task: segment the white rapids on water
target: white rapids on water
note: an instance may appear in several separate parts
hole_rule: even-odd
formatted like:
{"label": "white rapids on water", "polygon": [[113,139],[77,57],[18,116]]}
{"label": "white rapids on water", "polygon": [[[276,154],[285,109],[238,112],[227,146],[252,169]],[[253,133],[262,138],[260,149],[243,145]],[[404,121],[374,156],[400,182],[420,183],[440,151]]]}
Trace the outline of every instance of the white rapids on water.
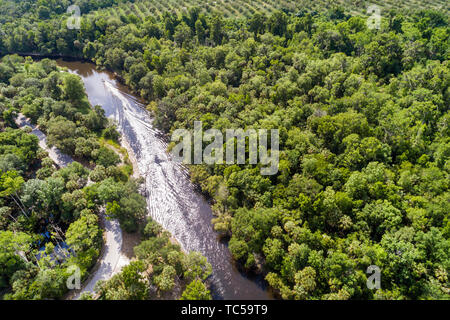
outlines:
{"label": "white rapids on water", "polygon": [[65,67],[82,78],[91,105],[100,105],[105,111],[105,115],[116,122],[118,130],[126,142],[125,146],[136,161],[140,176],[144,178],[147,197],[147,205],[149,215],[171,233],[185,252],[197,251],[203,254],[212,265],[213,271],[211,278],[211,290],[214,298],[221,299],[271,299],[270,293],[263,289],[264,284],[251,280],[235,269],[227,245],[220,241],[211,223],[213,216],[209,205],[202,196],[197,193],[189,178],[188,171],[180,164],[172,160],[167,152],[167,145],[161,133],[152,126],[153,120],[140,101],[133,96],[108,73],[96,70],[93,65],[87,63],[58,61],[59,65]]}
{"label": "white rapids on water", "polygon": [[[204,201],[199,201],[200,196],[196,192],[190,180],[186,169],[180,164],[171,160],[170,155],[166,152],[167,144],[161,138],[161,133],[154,129],[151,124],[153,120],[145,109],[135,100],[131,103],[133,97],[121,92],[109,82],[105,80],[105,86],[112,94],[111,100],[117,99],[121,103],[113,102],[114,111],[108,115],[115,120],[133,150],[139,170],[140,176],[144,178],[147,192],[147,202],[149,215],[157,221],[175,237],[184,251],[215,252],[220,254],[223,250],[220,243],[216,240],[217,235],[214,231],[210,222],[203,217],[199,217],[200,213],[210,210],[209,205]],[[220,279],[215,279],[217,288],[221,288]],[[211,256],[207,259],[211,262]],[[212,239],[207,237],[212,235]]]}
{"label": "white rapids on water", "polygon": [[138,165],[140,176],[145,178],[145,184],[148,195],[148,213],[156,220],[168,229],[177,239],[184,250],[198,250],[202,245],[203,239],[195,237],[189,237],[189,233],[183,232],[187,229],[193,229],[202,228],[198,221],[194,220],[195,216],[186,213],[199,211],[200,204],[187,197],[195,192],[193,186],[189,181],[187,171],[180,164],[171,161],[170,156],[166,153],[167,143],[155,136],[161,134],[151,126],[152,120],[144,109],[137,105],[133,106],[129,101],[130,97],[126,98],[123,94],[109,82],[105,82],[105,87],[120,101],[122,108],[115,108],[115,112],[109,116],[114,119],[122,130],[134,135],[134,141],[127,140],[133,150]]}

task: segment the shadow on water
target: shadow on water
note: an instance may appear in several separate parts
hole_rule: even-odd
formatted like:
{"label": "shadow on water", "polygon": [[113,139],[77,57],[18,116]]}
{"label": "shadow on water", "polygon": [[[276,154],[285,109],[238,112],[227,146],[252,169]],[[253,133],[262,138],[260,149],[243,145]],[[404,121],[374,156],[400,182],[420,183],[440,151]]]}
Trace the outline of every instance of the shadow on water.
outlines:
{"label": "shadow on water", "polygon": [[148,211],[152,218],[156,220],[176,238],[185,251],[199,251],[206,257],[213,267],[213,273],[209,280],[211,285],[211,290],[215,299],[235,299],[239,300],[254,299],[273,299],[272,295],[267,289],[267,285],[261,276],[250,276],[239,271],[233,262],[225,241],[221,241],[212,226],[211,221],[213,217],[210,206],[202,196],[197,192],[189,179],[185,169],[177,163],[173,162],[167,152],[167,143],[163,138],[163,134],[152,126],[152,119],[144,107],[141,100],[133,95],[127,88],[114,79],[114,75],[110,72],[97,70],[93,64],[73,61],[64,61],[60,59],[56,61],[60,67],[67,67],[70,72],[78,74],[82,78],[91,104],[103,106],[106,116],[115,120],[122,135],[126,139],[132,150],[136,159],[140,175],[144,177],[147,197]]}

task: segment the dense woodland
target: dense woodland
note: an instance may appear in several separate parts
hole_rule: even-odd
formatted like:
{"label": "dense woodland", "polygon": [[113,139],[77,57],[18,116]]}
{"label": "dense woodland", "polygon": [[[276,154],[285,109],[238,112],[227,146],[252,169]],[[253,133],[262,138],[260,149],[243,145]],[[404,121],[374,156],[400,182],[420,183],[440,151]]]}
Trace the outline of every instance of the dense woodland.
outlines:
{"label": "dense woodland", "polygon": [[[65,25],[67,17],[58,15],[43,19],[15,19],[1,26],[0,51],[5,54],[18,52],[73,56],[90,60],[121,75],[128,86],[147,100],[157,126],[168,134],[178,128],[192,128],[194,120],[201,120],[205,128],[280,129],[280,159],[278,175],[261,177],[258,165],[199,165],[190,167],[192,179],[213,202],[215,229],[229,239],[229,247],[237,263],[249,272],[263,272],[268,282],[283,299],[448,299],[450,262],[450,195],[449,191],[450,155],[449,115],[450,95],[449,49],[450,35],[448,15],[443,12],[424,10],[402,14],[394,11],[384,12],[380,30],[369,30],[364,17],[353,15],[338,7],[319,13],[304,9],[294,12],[273,11],[269,14],[257,11],[248,18],[224,18],[221,14],[193,8],[183,11],[143,17],[132,13],[115,15],[99,9],[103,4],[94,4],[79,30],[68,30]],[[3,62],[0,66],[3,96],[12,98],[17,71],[12,64]],[[381,290],[369,290],[366,286],[368,265],[377,265],[381,270]],[[36,110],[37,121],[49,125],[58,119]],[[4,108],[3,116],[6,122],[11,117],[10,108]],[[28,116],[33,117],[33,108],[29,106]],[[68,150],[77,150],[75,141]],[[129,267],[134,270],[141,267],[137,264]]]}

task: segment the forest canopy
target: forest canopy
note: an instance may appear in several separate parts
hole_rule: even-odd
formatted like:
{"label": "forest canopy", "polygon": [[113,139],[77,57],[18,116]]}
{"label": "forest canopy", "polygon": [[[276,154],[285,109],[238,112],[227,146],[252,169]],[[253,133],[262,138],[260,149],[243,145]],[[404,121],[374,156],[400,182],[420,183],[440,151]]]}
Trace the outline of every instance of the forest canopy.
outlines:
{"label": "forest canopy", "polygon": [[[245,270],[263,273],[270,286],[284,299],[448,299],[450,262],[450,195],[449,191],[450,157],[449,115],[450,95],[449,49],[450,31],[448,16],[443,11],[416,10],[403,14],[394,11],[384,12],[380,30],[367,28],[366,18],[335,8],[320,13],[307,9],[296,12],[275,11],[269,14],[257,11],[248,18],[226,18],[217,13],[208,14],[194,7],[182,12],[165,12],[158,16],[111,15],[101,10],[83,20],[79,30],[67,30],[65,17],[59,16],[38,22],[18,19],[3,24],[1,28],[0,52],[71,56],[86,59],[118,73],[129,87],[147,100],[156,126],[168,134],[179,128],[193,128],[193,121],[202,120],[205,129],[250,128],[277,129],[281,132],[279,172],[273,176],[260,176],[258,165],[199,165],[190,167],[192,179],[213,202],[215,229],[230,238],[229,247],[234,258]],[[34,92],[36,79],[28,79],[7,59],[0,64],[3,97],[15,96],[19,85],[26,89],[15,104],[28,101],[26,114],[41,120],[57,145],[72,154],[84,154],[92,161],[100,161],[91,150],[99,147],[81,132],[76,142],[67,135],[81,122],[95,132],[104,129],[100,114],[83,115],[83,102],[78,94],[64,89],[65,84],[77,81],[69,78],[56,87],[50,75],[41,85],[54,97],[66,99],[67,103],[56,108],[47,100],[27,100],[26,92]],[[21,161],[35,152],[5,143],[4,150],[14,150],[15,158],[1,158],[0,165],[14,166],[15,170],[26,170]],[[154,284],[163,290],[172,286],[169,280],[182,271],[173,265],[162,267]],[[367,267],[377,265],[381,271],[381,289],[374,291],[366,287]],[[205,296],[205,289],[195,276],[182,297],[188,299],[194,292],[201,297]],[[141,266],[136,262],[126,271],[136,277]],[[119,197],[107,209],[115,216]],[[9,107],[3,109],[4,122],[10,121]],[[61,110],[63,118],[50,116],[51,110]],[[18,233],[21,245],[26,246],[29,239]],[[140,246],[156,246],[155,240],[147,240]],[[12,132],[5,129],[6,140],[11,139]],[[17,172],[4,179],[16,179]]]}

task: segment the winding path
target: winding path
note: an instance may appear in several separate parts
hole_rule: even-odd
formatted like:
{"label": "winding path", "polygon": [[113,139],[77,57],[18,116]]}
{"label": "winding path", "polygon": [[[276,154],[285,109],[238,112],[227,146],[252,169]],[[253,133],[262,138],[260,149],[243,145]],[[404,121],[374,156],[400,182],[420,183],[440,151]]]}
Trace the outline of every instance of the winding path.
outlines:
{"label": "winding path", "polygon": [[39,146],[48,152],[50,158],[60,167],[65,167],[75,161],[68,155],[63,153],[55,147],[50,148],[48,147],[45,134],[35,125],[31,124],[31,123],[23,114],[19,113],[15,120],[16,123],[19,128],[23,128],[27,126],[32,129],[31,134],[37,136],[39,140]]}
{"label": "winding path", "polygon": [[[81,290],[77,290],[70,294],[71,299],[77,299],[85,292],[93,292],[97,281],[110,279],[113,275],[120,271],[121,268],[129,263],[129,259],[121,252],[123,240],[122,233],[119,222],[115,220],[109,220],[105,218],[104,212],[102,209],[101,217],[104,227],[104,244],[101,256],[94,268],[94,271],[83,285]],[[19,113],[15,121],[18,127],[21,128],[28,126],[32,129],[31,133],[39,138],[39,146],[48,152],[50,158],[60,167],[65,167],[75,161],[68,155],[63,153],[55,147],[49,148],[46,141],[46,135],[36,126],[32,124],[23,114]]]}
{"label": "winding path", "polygon": [[102,255],[97,263],[97,267],[84,284],[83,288],[72,297],[73,300],[77,300],[83,292],[94,292],[95,284],[100,280],[107,280],[120,271],[122,267],[129,263],[129,259],[121,253],[122,243],[122,231],[119,222],[115,220],[108,220],[102,212],[102,218],[104,226],[104,236],[105,240]]}

